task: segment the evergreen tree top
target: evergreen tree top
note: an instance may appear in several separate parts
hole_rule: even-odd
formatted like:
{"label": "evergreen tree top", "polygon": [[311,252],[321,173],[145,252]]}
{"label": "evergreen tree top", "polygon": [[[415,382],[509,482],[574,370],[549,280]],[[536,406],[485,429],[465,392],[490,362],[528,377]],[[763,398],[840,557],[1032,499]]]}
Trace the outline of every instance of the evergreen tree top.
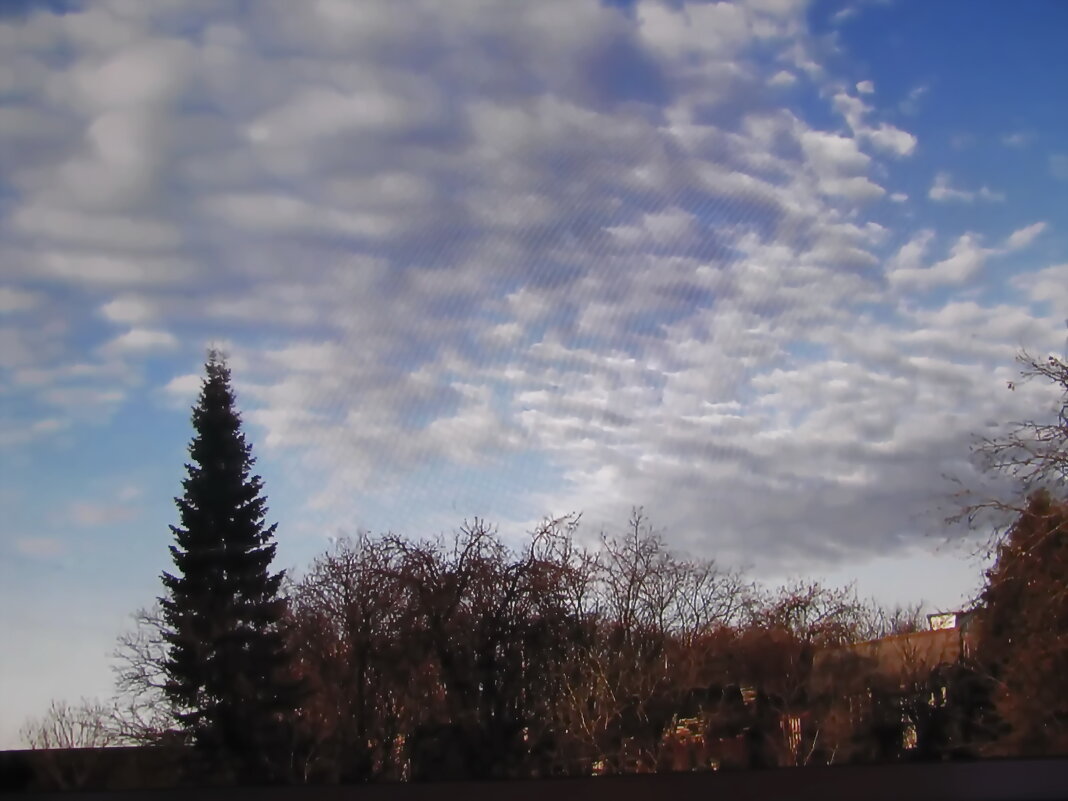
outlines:
{"label": "evergreen tree top", "polygon": [[278,732],[279,721],[292,714],[300,692],[290,676],[291,662],[283,629],[285,602],[278,594],[284,572],[269,572],[275,553],[275,526],[265,524],[266,504],[261,477],[250,474],[254,461],[249,443],[242,432],[229,367],[220,351],[211,349],[205,364],[205,377],[192,415],[193,431],[182,495],[175,499],[180,519],[170,551],[176,570],[161,577],[167,594],[160,599],[167,647],[165,691],[179,724],[192,733],[195,742],[213,758],[233,759],[253,776],[263,769],[286,738]]}
{"label": "evergreen tree top", "polygon": [[265,525],[266,507],[262,479],[250,473],[255,460],[241,428],[241,420],[231,382],[231,373],[224,356],[217,349],[211,349],[205,365],[205,376],[197,403],[191,412],[194,434],[189,446],[191,462],[187,464],[182,496],[175,499],[180,515],[180,525],[172,528],[176,542],[170,551],[182,578],[164,574],[164,584],[171,590],[213,586],[219,592],[234,592],[243,586],[251,595],[274,596],[282,574],[271,576],[267,571],[275,553],[274,525]]}

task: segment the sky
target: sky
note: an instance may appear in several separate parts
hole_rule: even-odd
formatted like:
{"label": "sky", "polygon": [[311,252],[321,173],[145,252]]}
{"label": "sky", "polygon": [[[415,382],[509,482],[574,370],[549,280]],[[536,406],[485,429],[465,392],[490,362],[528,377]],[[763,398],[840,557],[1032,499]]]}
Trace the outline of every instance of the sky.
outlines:
{"label": "sky", "polygon": [[1068,53],[1063,47],[1068,5],[1054,0],[1023,3],[907,2],[492,0],[308,0],[73,0],[0,4],[0,666],[0,747],[19,746],[18,727],[52,700],[110,695],[110,651],[133,611],[159,596],[205,347],[224,347],[279,535],[278,565],[298,572],[335,537],[362,530],[431,537],[479,515],[515,544],[544,516],[583,512],[582,537],[618,531],[638,504],[673,548],[745,569],[770,584],[800,575],[847,584],[887,604],[924,601],[930,609],[962,606],[981,585],[978,539],[942,525],[957,479],[980,483],[968,459],[972,439],[1012,420],[1051,414],[1057,396],[1039,384],[1008,391],[1017,351],[1064,354],[1068,307]]}

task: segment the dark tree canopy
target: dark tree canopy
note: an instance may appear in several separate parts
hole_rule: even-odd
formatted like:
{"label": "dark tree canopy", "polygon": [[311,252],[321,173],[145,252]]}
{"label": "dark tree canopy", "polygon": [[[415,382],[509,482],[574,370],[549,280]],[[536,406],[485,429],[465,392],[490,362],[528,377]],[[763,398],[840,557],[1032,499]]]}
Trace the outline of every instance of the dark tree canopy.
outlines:
{"label": "dark tree canopy", "polygon": [[286,722],[297,702],[298,688],[291,678],[284,631],[285,601],[278,596],[283,573],[269,571],[275,552],[275,525],[265,525],[266,505],[261,477],[251,473],[254,462],[250,446],[242,432],[228,366],[218,351],[209,352],[205,379],[191,419],[196,433],[191,441],[183,495],[176,499],[181,525],[171,527],[176,542],[170,549],[175,571],[161,576],[167,593],[160,601],[166,628],[165,693],[175,709],[176,718],[215,770],[232,771],[244,781],[272,778],[284,746]]}
{"label": "dark tree canopy", "polygon": [[1018,359],[1022,366],[1021,381],[1044,379],[1059,397],[1040,417],[1013,424],[1007,433],[980,441],[976,450],[981,466],[991,473],[1008,478],[1013,494],[1009,500],[982,499],[965,509],[970,517],[990,509],[1010,516],[1011,524],[995,531],[996,558],[979,601],[976,630],[979,662],[995,681],[998,712],[1012,731],[994,747],[1006,754],[1063,753],[1068,747],[1068,580],[1068,396],[1068,363],[1051,355],[1041,360],[1022,352]]}
{"label": "dark tree canopy", "polygon": [[1028,505],[999,546],[997,562],[988,573],[988,582],[982,596],[983,609],[979,617],[978,635],[981,658],[990,667],[1000,686],[999,706],[1012,731],[1005,743],[1009,753],[1064,753],[1068,746],[1068,503],[1054,499],[1046,489],[1033,494]]}

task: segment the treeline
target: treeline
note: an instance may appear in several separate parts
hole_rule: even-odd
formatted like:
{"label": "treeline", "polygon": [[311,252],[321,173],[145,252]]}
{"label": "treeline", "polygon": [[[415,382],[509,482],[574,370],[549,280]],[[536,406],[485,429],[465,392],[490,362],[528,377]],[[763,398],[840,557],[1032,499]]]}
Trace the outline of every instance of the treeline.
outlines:
{"label": "treeline", "polygon": [[[686,722],[706,748],[694,768],[714,766],[716,742],[725,761],[739,767],[827,763],[896,756],[904,746],[882,747],[869,741],[886,722],[877,707],[856,708],[848,722],[833,721],[844,687],[813,670],[818,652],[920,626],[916,611],[888,615],[858,600],[852,592],[801,582],[769,594],[713,562],[684,559],[670,552],[637,512],[624,537],[605,537],[596,551],[575,544],[575,517],[548,522],[516,553],[480,520],[465,526],[452,537],[420,542],[391,537],[343,540],[290,589],[293,649],[311,693],[301,712],[307,750],[306,777],[328,781],[559,776],[678,769],[678,729]],[[789,721],[804,718],[803,731],[791,731]],[[963,746],[946,740],[932,748]]]}
{"label": "treeline", "polygon": [[[292,675],[305,689],[290,722],[289,741],[276,753],[286,761],[285,781],[316,783],[533,777],[826,764],[974,753],[985,732],[929,726],[928,720],[952,715],[980,726],[989,698],[933,697],[935,683],[979,686],[968,668],[937,676],[921,664],[905,685],[890,684],[862,659],[821,663],[818,657],[845,645],[926,628],[919,607],[887,611],[858,598],[852,588],[837,589],[801,581],[771,591],[716,563],[675,555],[637,509],[622,536],[604,536],[596,549],[579,544],[577,516],[544,522],[520,549],[511,549],[485,521],[475,520],[451,535],[423,541],[368,535],[340,540],[284,588],[287,610],[284,627],[293,659]],[[139,614],[137,630],[124,638],[118,654],[124,705],[105,712],[113,742],[163,743],[183,740],[163,698],[166,623],[158,609]],[[919,741],[911,746],[904,731],[918,724]]]}
{"label": "treeline", "polygon": [[[787,714],[806,704],[805,691],[815,650],[885,633],[887,623],[847,592],[800,584],[769,596],[713,562],[681,559],[671,553],[636,513],[624,538],[606,537],[596,552],[576,545],[573,518],[548,522],[516,553],[480,520],[465,526],[453,537],[420,542],[391,537],[344,540],[321,558],[291,591],[292,634],[302,676],[310,688],[309,702],[300,710],[308,741],[307,775],[334,781],[551,776],[665,769],[668,739],[680,719],[701,717],[710,739],[750,731],[762,740],[751,759],[777,765],[788,759],[779,732],[760,729],[760,711]],[[738,707],[742,687],[753,688],[764,709]]]}
{"label": "treeline", "polygon": [[[190,781],[313,783],[537,777],[1054,753],[1068,752],[1068,547],[1064,483],[1068,416],[1051,425],[1023,424],[1007,438],[980,444],[996,469],[1026,465],[1020,502],[981,500],[965,508],[967,517],[994,510],[1013,523],[998,535],[998,557],[970,625],[969,648],[941,656],[914,649],[926,627],[918,608],[885,611],[845,590],[802,581],[770,591],[712,560],[690,559],[670,550],[638,509],[619,535],[603,535],[595,548],[582,545],[577,515],[546,521],[520,546],[510,547],[486,521],[475,519],[451,535],[424,540],[366,535],[339,541],[297,578],[271,572],[274,528],[264,523],[265,499],[236,410],[227,366],[213,353],[193,420],[195,431],[171,554],[176,570],[163,576],[166,593],[119,642],[117,703],[111,707],[57,707],[26,731],[36,747],[130,744],[192,746],[183,770]],[[896,634],[912,653],[887,663],[853,645]],[[1068,393],[1068,366],[1052,359],[1025,362],[1025,374],[1050,378]]]}

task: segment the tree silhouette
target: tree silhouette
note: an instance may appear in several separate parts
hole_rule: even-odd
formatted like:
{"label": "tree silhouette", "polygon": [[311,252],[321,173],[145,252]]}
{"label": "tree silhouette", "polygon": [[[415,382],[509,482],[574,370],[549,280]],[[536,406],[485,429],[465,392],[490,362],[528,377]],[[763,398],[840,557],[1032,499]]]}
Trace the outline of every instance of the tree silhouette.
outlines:
{"label": "tree silhouette", "polygon": [[176,499],[181,525],[171,527],[176,543],[169,549],[177,571],[161,576],[167,593],[160,600],[166,629],[165,692],[174,707],[177,720],[205,759],[201,766],[211,774],[251,782],[278,780],[282,775],[287,722],[298,701],[298,686],[292,677],[282,624],[286,604],[277,594],[284,574],[269,572],[275,553],[275,525],[265,526],[266,501],[259,476],[250,475],[254,460],[242,430],[228,367],[220,352],[211,350],[205,366],[206,375],[192,418],[195,434],[190,445],[183,495]]}
{"label": "tree silhouette", "polygon": [[1019,355],[1022,383],[1038,379],[1048,383],[1045,388],[1058,396],[1042,416],[1011,424],[1007,433],[981,440],[974,449],[981,466],[993,475],[1008,479],[1009,500],[995,496],[973,502],[963,510],[971,521],[980,520],[993,511],[996,522],[1011,521],[995,528],[992,543],[997,557],[981,596],[975,627],[978,661],[997,684],[997,709],[1012,731],[997,744],[995,749],[1008,754],[1068,753],[1068,682],[1068,502],[1068,363],[1052,355],[1040,360],[1024,352]]}
{"label": "tree silhouette", "polygon": [[998,549],[997,563],[988,573],[988,583],[981,597],[982,608],[976,624],[977,656],[998,681],[997,707],[1012,730],[1001,745],[1007,753],[1046,754],[1068,754],[1068,504],[1054,499],[1046,490],[1033,493],[1031,500]]}

